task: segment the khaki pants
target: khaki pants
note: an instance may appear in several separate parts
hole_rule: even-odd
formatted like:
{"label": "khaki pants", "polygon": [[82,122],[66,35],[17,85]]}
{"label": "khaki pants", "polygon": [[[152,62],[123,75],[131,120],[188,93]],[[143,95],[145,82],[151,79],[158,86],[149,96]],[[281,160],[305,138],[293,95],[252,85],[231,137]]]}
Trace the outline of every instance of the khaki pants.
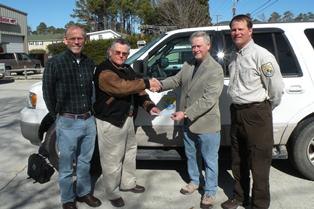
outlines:
{"label": "khaki pants", "polygon": [[128,117],[123,127],[117,127],[105,121],[100,120],[96,119],[98,138],[100,159],[102,170],[103,177],[102,182],[107,198],[110,200],[120,197],[118,189],[130,189],[136,186],[136,179],[135,175],[136,167],[136,161],[137,145],[135,135],[133,119],[132,117]]}

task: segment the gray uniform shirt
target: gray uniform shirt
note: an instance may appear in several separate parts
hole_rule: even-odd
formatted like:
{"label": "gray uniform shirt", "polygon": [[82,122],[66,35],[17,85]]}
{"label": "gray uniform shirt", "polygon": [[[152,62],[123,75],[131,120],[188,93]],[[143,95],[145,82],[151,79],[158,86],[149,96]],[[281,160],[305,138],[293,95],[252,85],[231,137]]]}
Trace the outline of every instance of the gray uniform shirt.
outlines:
{"label": "gray uniform shirt", "polygon": [[267,99],[271,102],[273,108],[279,105],[283,91],[284,86],[282,77],[279,66],[274,56],[264,48],[256,44],[251,40],[245,47],[233,54],[231,63],[229,65],[230,79],[229,86],[227,91],[232,100],[232,103],[239,104],[246,104],[254,102],[261,102]]}

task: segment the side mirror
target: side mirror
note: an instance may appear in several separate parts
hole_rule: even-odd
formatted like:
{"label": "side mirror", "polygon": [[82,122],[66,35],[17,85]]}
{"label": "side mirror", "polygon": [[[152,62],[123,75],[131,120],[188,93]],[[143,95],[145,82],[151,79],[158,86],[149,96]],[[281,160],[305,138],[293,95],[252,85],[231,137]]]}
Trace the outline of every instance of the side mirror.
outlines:
{"label": "side mirror", "polygon": [[135,72],[143,75],[144,73],[144,61],[142,60],[136,60],[133,64],[133,68]]}

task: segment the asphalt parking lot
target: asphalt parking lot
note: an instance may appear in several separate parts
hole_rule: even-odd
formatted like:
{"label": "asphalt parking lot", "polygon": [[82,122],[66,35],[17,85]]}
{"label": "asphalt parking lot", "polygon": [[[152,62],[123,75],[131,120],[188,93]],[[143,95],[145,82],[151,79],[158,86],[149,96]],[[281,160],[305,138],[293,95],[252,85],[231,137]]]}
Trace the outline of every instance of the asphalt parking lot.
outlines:
{"label": "asphalt parking lot", "polygon": [[[25,98],[28,93],[28,88],[34,83],[41,80],[41,74],[29,75],[27,79],[13,75],[14,80],[6,83],[0,83],[0,141],[0,209],[54,209],[61,208],[57,182],[57,172],[53,175],[51,181],[45,184],[34,184],[32,180],[27,179],[27,159],[30,154],[37,151],[37,147],[29,143],[21,134],[19,124],[19,112],[25,105]],[[188,181],[186,170],[186,165],[184,161],[176,160],[169,161],[163,160],[139,160],[137,163],[137,169],[138,183],[146,187],[146,192],[142,194],[121,193],[126,203],[124,209],[199,209],[201,194],[196,192],[188,196],[181,195],[179,192],[180,188]],[[271,191],[271,209],[313,209],[314,197],[314,182],[305,179],[296,172],[291,166],[288,160],[273,160],[270,177]],[[230,157],[228,154],[228,149],[221,149],[220,161],[219,186],[216,198],[217,205],[213,209],[221,208],[220,205],[232,192],[232,186],[233,180],[230,168]],[[95,189],[95,195],[99,197],[102,201],[102,206],[98,209],[111,209],[113,208],[104,195],[102,191],[101,183],[97,182]],[[78,203],[78,209],[86,209],[91,208],[84,204]]]}

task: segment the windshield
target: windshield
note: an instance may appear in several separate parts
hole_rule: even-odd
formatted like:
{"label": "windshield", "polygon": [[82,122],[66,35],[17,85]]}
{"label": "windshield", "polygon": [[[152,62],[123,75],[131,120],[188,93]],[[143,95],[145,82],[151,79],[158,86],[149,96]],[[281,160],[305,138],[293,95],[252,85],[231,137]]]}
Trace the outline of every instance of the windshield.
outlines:
{"label": "windshield", "polygon": [[130,65],[136,60],[150,48],[157,42],[167,34],[163,34],[159,36],[155,39],[150,42],[145,46],[143,47],[138,51],[127,59],[125,63]]}

